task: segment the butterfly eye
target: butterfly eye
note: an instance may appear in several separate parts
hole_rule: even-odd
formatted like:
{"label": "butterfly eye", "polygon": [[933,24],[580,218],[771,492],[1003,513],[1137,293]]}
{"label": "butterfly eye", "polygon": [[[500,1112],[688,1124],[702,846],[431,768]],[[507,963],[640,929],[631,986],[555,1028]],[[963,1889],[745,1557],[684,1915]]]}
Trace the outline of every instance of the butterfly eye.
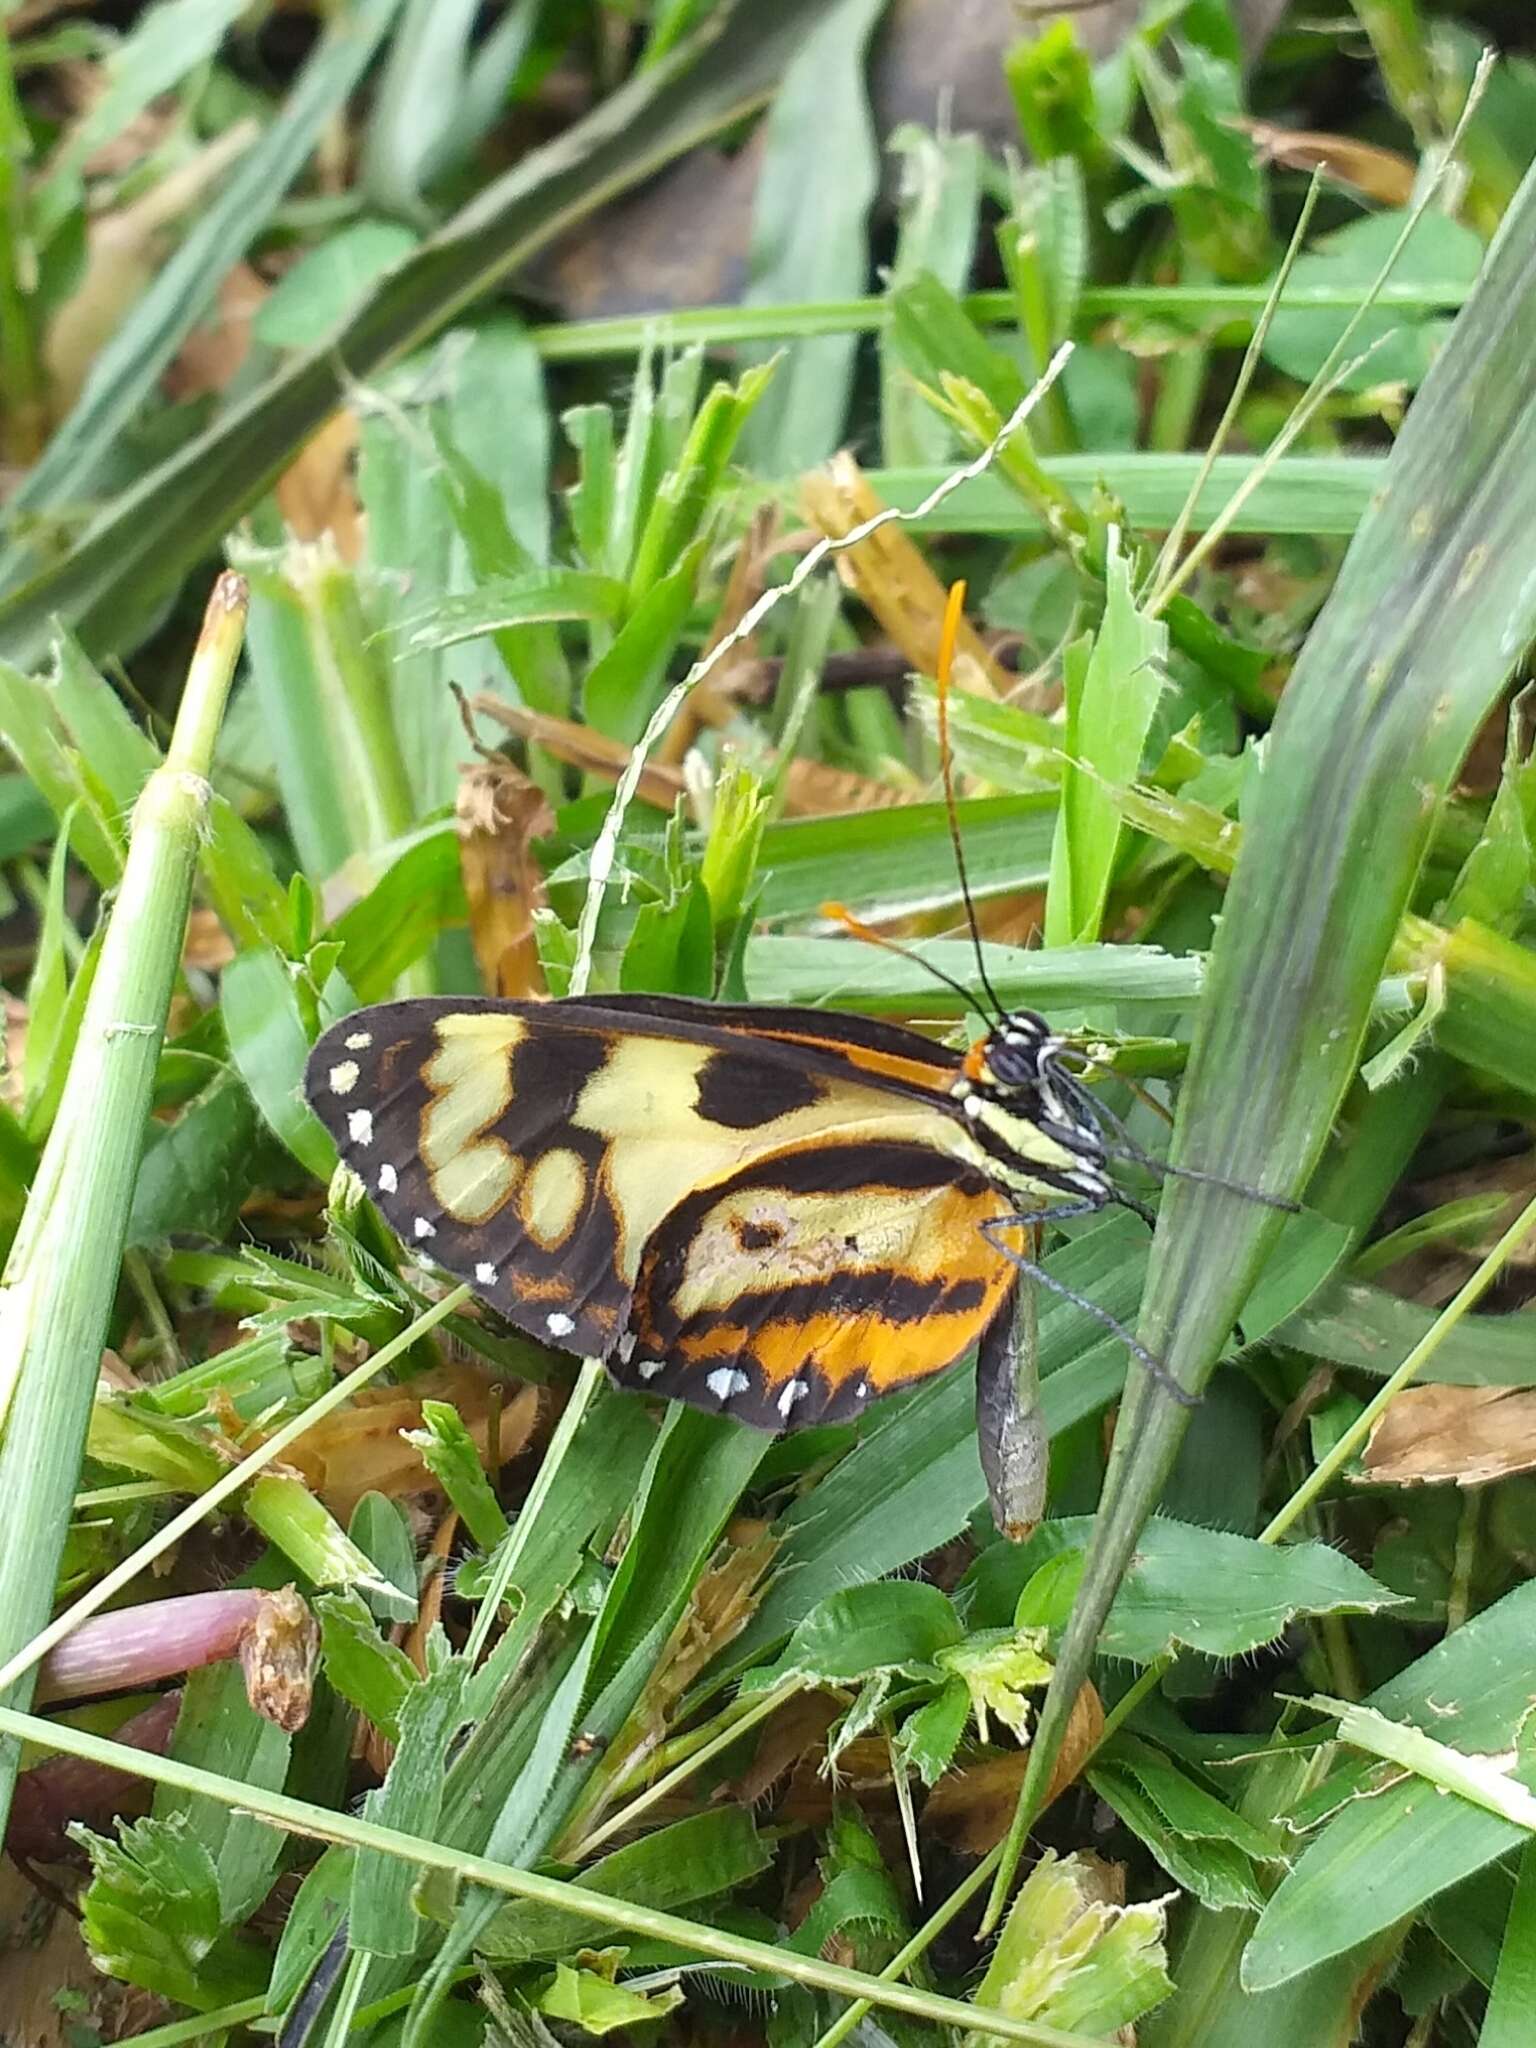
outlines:
{"label": "butterfly eye", "polygon": [[1006,1038],[998,1037],[988,1046],[987,1065],[994,1082],[1005,1088],[1023,1088],[1037,1085],[1040,1077],[1041,1053],[1038,1042],[1010,1043]]}

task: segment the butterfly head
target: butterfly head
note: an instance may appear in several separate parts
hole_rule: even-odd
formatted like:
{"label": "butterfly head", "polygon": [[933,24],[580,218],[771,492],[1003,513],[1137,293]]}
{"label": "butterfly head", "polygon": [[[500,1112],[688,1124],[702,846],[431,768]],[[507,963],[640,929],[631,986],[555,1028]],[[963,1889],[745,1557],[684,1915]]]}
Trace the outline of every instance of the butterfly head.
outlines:
{"label": "butterfly head", "polygon": [[1092,1100],[1061,1058],[1065,1043],[1035,1012],[1010,1011],[966,1054],[954,1091],[981,1165],[1004,1184],[1037,1197],[1042,1183],[1065,1194],[1095,1201],[1113,1199],[1102,1129]]}

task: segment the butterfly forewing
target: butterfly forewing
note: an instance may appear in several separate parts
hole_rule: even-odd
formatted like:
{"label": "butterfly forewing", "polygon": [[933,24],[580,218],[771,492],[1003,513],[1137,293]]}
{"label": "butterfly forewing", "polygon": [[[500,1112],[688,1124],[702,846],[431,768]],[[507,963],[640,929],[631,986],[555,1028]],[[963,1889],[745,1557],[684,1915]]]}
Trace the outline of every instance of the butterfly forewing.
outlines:
{"label": "butterfly forewing", "polygon": [[[414,1251],[459,1277],[528,1334],[608,1361],[618,1377],[682,1398],[777,1429],[856,1409],[865,1398],[949,1365],[979,1333],[1013,1276],[973,1229],[973,1220],[1007,1205],[953,1156],[952,1055],[888,1024],[809,1018],[798,1032],[795,1012],[736,1010],[651,998],[529,1004],[444,998],[379,1005],[334,1025],[315,1046],[305,1082],[311,1103],[393,1228]],[[787,1229],[776,1249],[752,1220],[774,1183],[749,1177],[773,1157],[797,1162],[778,1194]],[[726,1331],[743,1332],[741,1358],[721,1377]],[[737,1319],[722,1320],[734,1275],[740,1281]],[[695,1216],[705,1250],[687,1262]],[[738,1224],[744,1233],[732,1264],[724,1249]],[[784,1391],[798,1377],[806,1389],[783,1409]],[[656,1346],[675,1323],[660,1373]]]}

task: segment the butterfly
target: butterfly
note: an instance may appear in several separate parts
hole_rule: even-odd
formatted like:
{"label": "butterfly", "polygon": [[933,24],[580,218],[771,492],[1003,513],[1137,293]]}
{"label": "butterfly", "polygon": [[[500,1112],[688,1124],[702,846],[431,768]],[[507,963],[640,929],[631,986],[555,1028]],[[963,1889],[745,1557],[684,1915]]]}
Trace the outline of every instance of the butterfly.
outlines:
{"label": "butterfly", "polygon": [[[397,1235],[531,1337],[604,1362],[614,1381],[777,1432],[857,1417],[872,1401],[945,1372],[976,1346],[982,1411],[1012,1379],[1011,1342],[1020,1280],[1034,1278],[1109,1326],[1144,1367],[1186,1400],[1153,1356],[1105,1310],[1060,1283],[1031,1256],[1039,1229],[1117,1204],[1155,1218],[1111,1173],[1119,1161],[1174,1172],[1146,1155],[1083,1081],[1065,1040],[1033,1011],[1005,1008],[988,979],[961,846],[949,767],[945,687],[965,590],[952,590],[939,665],[939,748],[954,849],[983,995],[931,970],[986,1017],[986,1033],[963,1053],[902,1027],[853,1015],[640,995],[585,995],[543,1002],[447,997],[384,1002],[335,1022],[316,1043],[306,1069],[307,1099]],[[892,944],[831,905],[827,909],[860,936]]]}
{"label": "butterfly", "polygon": [[1066,1065],[1064,1042],[1033,1012],[1009,1011],[965,1054],[888,1023],[849,1015],[630,994],[526,1002],[448,997],[381,1003],[334,1023],[316,1043],[305,1074],[308,1100],[396,1234],[533,1338],[603,1361],[619,1385],[667,1396],[773,1431],[853,1418],[872,1400],[943,1372],[980,1342],[993,1358],[1006,1346],[1021,1272],[1058,1286],[1025,1249],[1039,1226],[1120,1203],[1148,1213],[1111,1178],[1108,1114]]}

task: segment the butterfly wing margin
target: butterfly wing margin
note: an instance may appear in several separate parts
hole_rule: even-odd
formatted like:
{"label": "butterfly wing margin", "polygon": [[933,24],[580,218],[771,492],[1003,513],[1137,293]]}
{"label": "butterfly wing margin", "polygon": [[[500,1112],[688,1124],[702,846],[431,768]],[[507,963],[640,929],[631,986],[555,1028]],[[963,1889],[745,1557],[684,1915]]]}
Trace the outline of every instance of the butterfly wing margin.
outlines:
{"label": "butterfly wing margin", "polygon": [[746,1009],[720,1024],[715,1006],[662,999],[545,1003],[427,997],[373,1006],[332,1025],[317,1043],[305,1073],[308,1099],[392,1227],[411,1249],[469,1283],[516,1327],[579,1353],[607,1357],[621,1338],[642,1253],[662,1219],[692,1192],[728,1177],[758,1156],[832,1132],[872,1139],[900,1137],[940,1154],[952,1117],[947,1056],[922,1064],[926,1041],[889,1026],[854,1027],[843,1049],[833,1020],[817,1020],[803,1040],[791,1035],[792,1012],[774,1013],[772,1036],[754,1036]]}
{"label": "butterfly wing margin", "polygon": [[1008,1204],[989,1182],[928,1146],[872,1139],[809,1145],[758,1158],[729,1179],[688,1195],[659,1224],[642,1259],[626,1338],[608,1367],[617,1381],[776,1432],[856,1417],[870,1401],[946,1370],[976,1344],[1011,1301],[1016,1274],[981,1231],[983,1222],[1007,1213]]}

